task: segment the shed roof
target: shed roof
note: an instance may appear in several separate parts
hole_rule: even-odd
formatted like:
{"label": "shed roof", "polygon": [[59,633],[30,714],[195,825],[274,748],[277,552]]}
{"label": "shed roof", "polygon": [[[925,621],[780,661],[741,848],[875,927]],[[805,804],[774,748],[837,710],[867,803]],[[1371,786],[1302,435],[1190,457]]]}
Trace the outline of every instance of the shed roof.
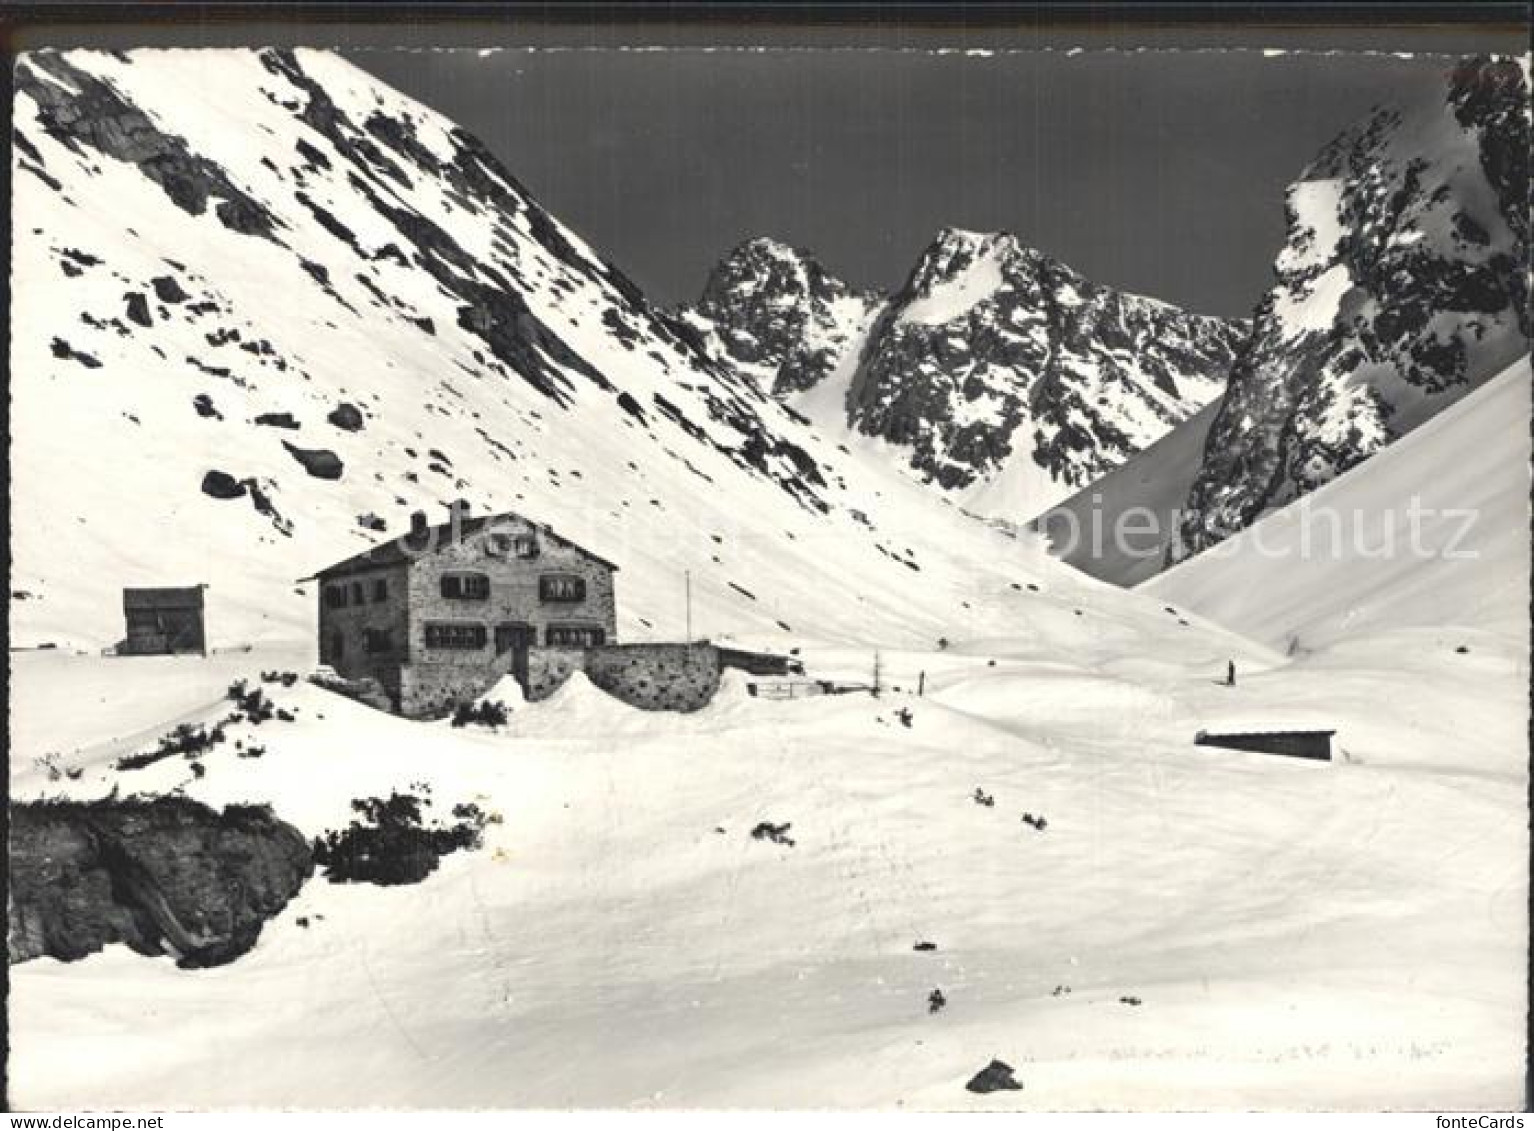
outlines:
{"label": "shed roof", "polygon": [[125,610],[202,608],[204,604],[203,585],[185,587],[123,588],[123,606]]}
{"label": "shed roof", "polygon": [[1212,732],[1204,730],[1198,731],[1196,737],[1211,738],[1261,738],[1288,737],[1307,735],[1334,735],[1338,732],[1334,729],[1292,729],[1275,731],[1230,731]]}
{"label": "shed roof", "polygon": [[[411,534],[405,533],[331,565],[302,580],[325,579],[385,567],[408,564],[424,554],[406,551],[404,543],[415,543]],[[502,512],[494,515],[470,517],[459,520],[459,539],[466,538],[493,524],[510,520],[524,523],[548,538],[615,572],[619,567],[558,533],[549,525],[540,523],[513,512]],[[431,536],[428,545],[439,551],[452,543],[453,520],[428,527]]]}

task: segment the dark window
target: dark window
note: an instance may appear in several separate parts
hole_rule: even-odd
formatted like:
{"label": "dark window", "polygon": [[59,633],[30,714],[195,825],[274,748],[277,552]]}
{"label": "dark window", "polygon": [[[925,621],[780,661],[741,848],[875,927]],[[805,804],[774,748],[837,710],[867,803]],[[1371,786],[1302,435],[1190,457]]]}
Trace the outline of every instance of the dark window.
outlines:
{"label": "dark window", "polygon": [[377,629],[369,628],[364,631],[364,643],[365,651],[371,654],[387,653],[393,651],[392,635],[389,629]]}
{"label": "dark window", "polygon": [[425,624],[426,647],[434,649],[475,650],[484,648],[487,638],[487,630],[483,624],[449,623],[436,622]]}
{"label": "dark window", "polygon": [[546,644],[553,646],[591,647],[602,645],[605,641],[605,632],[601,627],[581,625],[553,624],[547,626],[545,633]]}
{"label": "dark window", "polygon": [[363,604],[365,600],[364,589],[363,585],[361,581],[352,581],[350,588],[350,600],[352,604],[359,605]]}
{"label": "dark window", "polygon": [[344,637],[340,631],[333,631],[324,637],[325,646],[321,661],[325,663],[333,663],[341,659],[344,654]]}
{"label": "dark window", "polygon": [[388,584],[386,579],[382,578],[374,579],[373,586],[373,594],[372,599],[375,603],[386,601],[388,597]]}
{"label": "dark window", "polygon": [[522,559],[536,559],[539,555],[539,548],[536,535],[530,534],[498,534],[493,536],[492,545],[495,551],[502,556],[512,556]]}
{"label": "dark window", "polygon": [[489,579],[487,575],[475,573],[444,574],[440,581],[441,594],[445,599],[482,601],[489,598]]}
{"label": "dark window", "polygon": [[343,608],[347,606],[347,591],[344,584],[326,586],[324,591],[325,605],[330,608]]}
{"label": "dark window", "polygon": [[586,595],[586,586],[585,579],[577,576],[560,574],[542,575],[539,580],[541,600],[557,602],[578,602],[584,600]]}

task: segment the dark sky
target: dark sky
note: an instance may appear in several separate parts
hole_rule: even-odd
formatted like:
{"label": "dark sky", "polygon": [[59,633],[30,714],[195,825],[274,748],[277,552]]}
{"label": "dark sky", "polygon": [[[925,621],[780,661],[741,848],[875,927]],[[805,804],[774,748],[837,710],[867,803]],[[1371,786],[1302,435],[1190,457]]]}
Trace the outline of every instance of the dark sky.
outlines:
{"label": "dark sky", "polygon": [[1098,281],[1152,295],[1204,313],[1245,316],[1265,288],[1283,232],[1282,191],[1324,143],[1373,105],[1437,82],[1443,58],[1236,52],[1025,52],[983,57],[910,51],[810,50],[595,51],[360,51],[349,54],[357,64],[479,134],[543,203],[664,304],[695,298],[712,264],[739,241],[763,233],[814,251],[830,270],[858,284],[895,288],[941,226],[1010,230]]}

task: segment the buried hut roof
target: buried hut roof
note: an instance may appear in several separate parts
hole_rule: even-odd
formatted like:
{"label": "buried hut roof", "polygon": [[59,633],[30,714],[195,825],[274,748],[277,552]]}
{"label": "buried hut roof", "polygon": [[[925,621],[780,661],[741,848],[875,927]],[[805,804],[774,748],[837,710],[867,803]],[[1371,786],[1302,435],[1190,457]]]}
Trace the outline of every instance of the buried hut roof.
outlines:
{"label": "buried hut roof", "polygon": [[[426,534],[408,531],[320,570],[300,581],[329,578],[409,562],[450,545],[454,536],[455,521],[451,520],[426,528]],[[591,560],[615,572],[620,567],[556,532],[551,526],[527,518],[514,512],[503,512],[493,515],[457,518],[457,537],[461,540],[475,534],[488,526],[509,522],[523,523],[555,542],[576,551]]]}

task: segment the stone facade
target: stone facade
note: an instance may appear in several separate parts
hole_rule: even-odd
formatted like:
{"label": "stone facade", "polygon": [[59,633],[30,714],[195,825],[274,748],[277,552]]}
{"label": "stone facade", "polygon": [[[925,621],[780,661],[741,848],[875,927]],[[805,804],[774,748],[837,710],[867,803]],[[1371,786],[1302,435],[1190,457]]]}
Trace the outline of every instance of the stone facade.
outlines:
{"label": "stone facade", "polygon": [[419,518],[408,536],[320,572],[320,659],[348,679],[374,678],[386,689],[398,712],[415,718],[446,714],[458,703],[475,698],[508,673],[529,687],[529,659],[535,650],[572,651],[611,644],[617,632],[613,566],[542,526],[512,514],[472,521],[461,508],[450,523],[430,528]]}
{"label": "stone facade", "polygon": [[403,647],[408,638],[407,564],[395,563],[338,577],[323,584],[319,596],[319,660],[349,680],[375,680],[397,704],[401,694],[401,665],[405,658]]}

